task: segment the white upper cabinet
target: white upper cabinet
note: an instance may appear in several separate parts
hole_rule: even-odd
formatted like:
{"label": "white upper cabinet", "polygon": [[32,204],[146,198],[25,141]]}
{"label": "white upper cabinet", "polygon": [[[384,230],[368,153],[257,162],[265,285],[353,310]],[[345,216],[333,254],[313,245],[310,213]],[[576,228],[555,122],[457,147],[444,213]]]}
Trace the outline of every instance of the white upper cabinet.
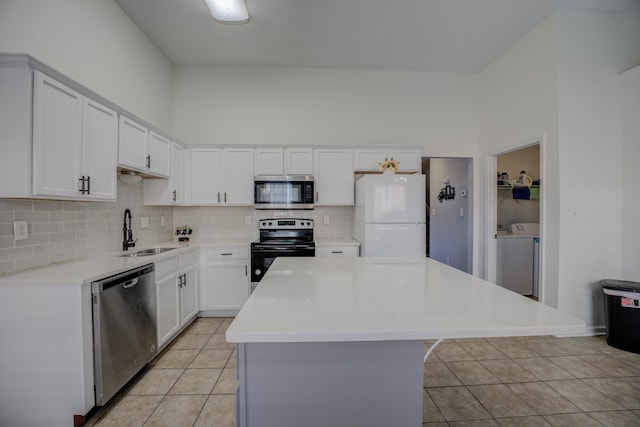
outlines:
{"label": "white upper cabinet", "polygon": [[120,115],[119,123],[118,166],[151,175],[165,178],[170,176],[171,170],[170,171],[171,164],[170,160],[171,142],[168,138],[149,129],[145,126],[126,116]]}
{"label": "white upper cabinet", "polygon": [[112,110],[82,95],[57,81],[35,70],[34,77],[33,121],[33,195],[54,198],[71,199],[116,200],[115,172],[117,141],[117,114]]}
{"label": "white upper cabinet", "polygon": [[85,97],[83,102],[82,167],[86,182],[86,197],[92,199],[115,200],[117,191],[116,184],[116,175],[118,128],[118,117],[116,112],[90,99]]}
{"label": "white upper cabinet", "polygon": [[170,154],[172,143],[169,139],[153,131],[149,131],[149,136],[147,160],[148,172],[158,176],[168,177],[172,173],[171,169]]}
{"label": "white upper cabinet", "polygon": [[354,183],[353,160],[353,150],[347,149],[316,149],[314,153],[314,171],[316,195],[315,202],[315,206],[327,206],[354,205]]}
{"label": "white upper cabinet", "polygon": [[286,148],[284,151],[284,158],[285,174],[292,175],[313,175],[314,170],[313,153],[313,148],[295,148]]}
{"label": "white upper cabinet", "polygon": [[313,148],[294,147],[292,148],[261,148],[255,149],[255,175],[313,175]]}
{"label": "white upper cabinet", "polygon": [[222,201],[221,195],[222,191],[222,187],[220,170],[222,150],[218,148],[193,148],[187,150],[186,182],[188,198],[187,204],[204,206],[209,205],[220,205]]}
{"label": "white upper cabinet", "polygon": [[249,206],[254,204],[254,150],[250,148],[228,148],[223,149],[222,166],[223,175],[222,180],[224,186],[222,200],[225,205],[242,206]]}
{"label": "white upper cabinet", "polygon": [[147,162],[148,150],[149,132],[146,127],[125,116],[121,115],[119,119],[119,124],[118,165],[142,172],[147,172]]}
{"label": "white upper cabinet", "polygon": [[284,175],[284,150],[281,148],[259,148],[255,150],[255,175]]}
{"label": "white upper cabinet", "polygon": [[387,159],[394,159],[399,161],[399,166],[398,170],[402,172],[421,172],[421,154],[419,150],[393,149],[378,148],[374,149],[354,149],[354,171],[378,171],[380,163]]}
{"label": "white upper cabinet", "polygon": [[170,170],[169,179],[164,179],[156,178],[150,179],[148,178],[143,180],[143,205],[177,205],[185,203],[184,170],[184,148],[179,144],[174,142],[170,142]]}
{"label": "white upper cabinet", "polygon": [[192,205],[253,206],[254,154],[254,150],[250,148],[190,148],[187,155],[186,182],[188,197],[186,203]]}

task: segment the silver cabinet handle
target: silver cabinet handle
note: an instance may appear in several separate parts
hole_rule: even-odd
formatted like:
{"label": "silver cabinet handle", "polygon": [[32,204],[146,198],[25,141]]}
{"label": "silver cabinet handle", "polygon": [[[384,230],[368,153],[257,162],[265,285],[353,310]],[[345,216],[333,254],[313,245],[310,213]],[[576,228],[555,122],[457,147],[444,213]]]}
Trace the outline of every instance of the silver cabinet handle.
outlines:
{"label": "silver cabinet handle", "polygon": [[342,251],[332,251],[333,254],[341,254],[344,252]]}
{"label": "silver cabinet handle", "polygon": [[177,190],[173,190],[172,194],[173,193],[172,201],[173,199],[174,203],[177,199]]}
{"label": "silver cabinet handle", "polygon": [[149,155],[147,155],[146,158],[146,166],[149,170],[151,166],[151,162],[150,160],[151,156]]}
{"label": "silver cabinet handle", "polygon": [[224,201],[226,204],[227,200],[227,194],[228,193],[224,192]]}
{"label": "silver cabinet handle", "polygon": [[318,202],[319,198],[319,192],[316,192],[316,200],[314,201]]}
{"label": "silver cabinet handle", "polygon": [[138,284],[139,280],[138,278],[135,278],[123,283],[123,288],[125,289],[130,288]]}
{"label": "silver cabinet handle", "polygon": [[219,204],[221,200],[220,197],[220,192],[218,192],[217,195],[218,202]]}

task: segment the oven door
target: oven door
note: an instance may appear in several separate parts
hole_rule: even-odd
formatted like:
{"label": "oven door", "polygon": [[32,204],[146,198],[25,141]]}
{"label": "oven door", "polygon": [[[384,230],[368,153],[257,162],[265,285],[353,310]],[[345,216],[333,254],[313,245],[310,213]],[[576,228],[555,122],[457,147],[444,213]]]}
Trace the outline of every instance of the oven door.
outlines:
{"label": "oven door", "polygon": [[251,282],[255,283],[259,282],[277,257],[311,257],[315,256],[315,245],[269,245],[255,244],[251,250]]}

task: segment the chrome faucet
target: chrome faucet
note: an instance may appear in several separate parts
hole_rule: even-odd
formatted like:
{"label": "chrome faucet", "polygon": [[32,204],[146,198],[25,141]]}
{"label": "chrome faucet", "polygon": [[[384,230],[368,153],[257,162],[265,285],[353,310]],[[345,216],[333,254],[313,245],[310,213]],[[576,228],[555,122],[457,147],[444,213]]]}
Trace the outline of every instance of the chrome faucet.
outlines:
{"label": "chrome faucet", "polygon": [[[123,236],[123,250],[126,251],[131,247],[135,247],[135,243],[137,242],[137,239],[133,240],[133,235],[132,231],[131,226],[132,217],[130,209],[125,209],[124,213]],[[127,216],[129,221],[129,223],[127,227]]]}

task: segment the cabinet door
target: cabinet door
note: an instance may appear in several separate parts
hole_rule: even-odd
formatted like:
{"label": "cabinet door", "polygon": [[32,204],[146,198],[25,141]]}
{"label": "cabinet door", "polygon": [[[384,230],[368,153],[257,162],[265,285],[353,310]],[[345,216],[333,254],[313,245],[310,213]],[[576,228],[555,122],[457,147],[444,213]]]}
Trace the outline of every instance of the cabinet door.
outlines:
{"label": "cabinet door", "polygon": [[388,150],[389,158],[393,158],[399,161],[399,171],[410,171],[421,172],[422,166],[421,154],[419,150]]}
{"label": "cabinet door", "polygon": [[198,271],[197,273],[198,266],[196,265],[182,271],[182,286],[180,290],[181,320],[181,325],[183,325],[196,316],[199,310],[198,297]]}
{"label": "cabinet door", "polygon": [[85,188],[88,190],[85,199],[106,200],[116,201],[116,175],[118,132],[118,117],[116,112],[89,98],[84,98],[82,122],[82,175],[89,178]]}
{"label": "cabinet door", "polygon": [[353,151],[341,149],[316,149],[314,155],[315,159],[314,172],[315,177],[316,197],[315,204],[319,206],[324,205],[354,205],[354,199]]}
{"label": "cabinet door", "polygon": [[313,175],[313,148],[288,148],[284,150],[285,173],[291,175]]}
{"label": "cabinet door", "polygon": [[269,149],[255,149],[255,168],[254,175],[284,175],[283,149],[277,148],[273,148]]}
{"label": "cabinet door", "polygon": [[129,118],[121,115],[119,121],[119,138],[118,151],[119,155],[118,160],[118,165],[143,172],[147,172],[148,138],[148,129]]}
{"label": "cabinet door", "polygon": [[190,149],[190,166],[188,172],[190,176],[191,205],[219,205],[222,203],[221,172],[221,149]]}
{"label": "cabinet door", "polygon": [[170,200],[171,204],[180,204],[184,203],[183,168],[183,156],[184,150],[182,146],[176,143],[171,143],[171,166],[170,185],[171,189]]}
{"label": "cabinet door", "polygon": [[354,152],[354,169],[357,171],[379,171],[379,163],[384,161],[388,154],[386,149],[355,149]]}
{"label": "cabinet door", "polygon": [[316,257],[357,257],[359,252],[358,246],[316,246]]}
{"label": "cabinet door", "polygon": [[202,300],[202,310],[214,309],[237,309],[241,308],[248,298],[250,285],[248,271],[249,266],[247,260],[240,260],[238,261],[210,261],[206,262],[206,269],[207,275],[206,282],[203,282],[201,286],[203,302]]}
{"label": "cabinet door", "polygon": [[165,279],[157,282],[157,303],[158,347],[160,347],[181,327],[180,306],[180,296],[177,276],[174,274]]}
{"label": "cabinet door", "polygon": [[152,131],[149,132],[148,159],[148,171],[152,174],[164,177],[170,177],[170,157],[171,141],[168,139]]}
{"label": "cabinet door", "polygon": [[253,149],[223,149],[223,166],[224,170],[223,181],[224,190],[222,199],[224,204],[228,205],[243,206],[249,206],[253,205],[254,197],[253,185],[254,181],[254,167],[253,163],[254,157]]}
{"label": "cabinet door", "polygon": [[64,85],[35,70],[34,75],[33,145],[33,195],[80,198],[81,158],[82,116],[82,96]]}

